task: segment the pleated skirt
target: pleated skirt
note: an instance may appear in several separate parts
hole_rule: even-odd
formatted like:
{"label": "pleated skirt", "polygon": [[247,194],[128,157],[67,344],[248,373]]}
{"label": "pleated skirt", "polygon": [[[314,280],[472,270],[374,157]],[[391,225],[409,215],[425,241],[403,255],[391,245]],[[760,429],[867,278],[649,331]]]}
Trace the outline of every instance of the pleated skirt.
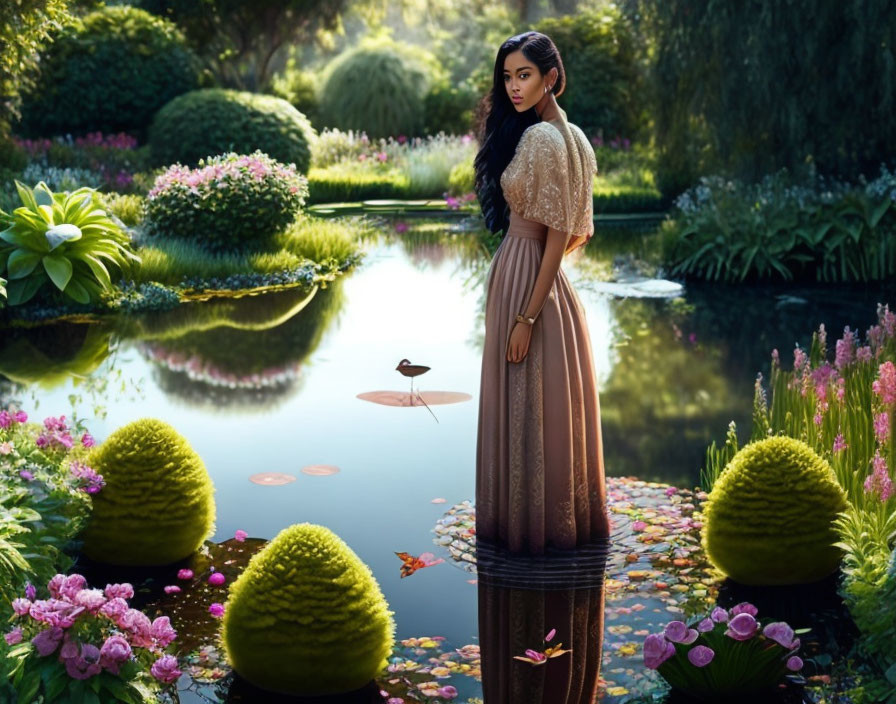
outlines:
{"label": "pleated skirt", "polygon": [[541,554],[550,549],[570,549],[605,538],[609,533],[597,386],[593,357],[583,306],[561,266],[550,293],[533,327],[527,354],[519,364],[506,360],[507,345],[517,312],[525,312],[540,268],[548,227],[512,213],[508,232],[495,254],[488,271],[484,347],[481,370],[476,459],[476,537],[513,552]]}

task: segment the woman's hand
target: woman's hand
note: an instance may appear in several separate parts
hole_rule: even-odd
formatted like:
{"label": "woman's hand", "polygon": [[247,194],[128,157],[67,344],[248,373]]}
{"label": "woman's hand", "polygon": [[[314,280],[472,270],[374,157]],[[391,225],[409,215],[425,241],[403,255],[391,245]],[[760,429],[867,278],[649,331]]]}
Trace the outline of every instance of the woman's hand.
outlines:
{"label": "woman's hand", "polygon": [[527,324],[516,321],[510,335],[507,348],[507,354],[506,358],[508,362],[517,363],[521,362],[525,357],[528,351],[531,335],[532,326]]}

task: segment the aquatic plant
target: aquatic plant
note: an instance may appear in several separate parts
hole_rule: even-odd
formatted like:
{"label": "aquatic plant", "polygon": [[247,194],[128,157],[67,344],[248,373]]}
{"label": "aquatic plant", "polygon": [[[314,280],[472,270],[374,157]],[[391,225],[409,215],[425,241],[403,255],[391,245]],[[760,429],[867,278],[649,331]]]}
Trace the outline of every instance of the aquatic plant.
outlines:
{"label": "aquatic plant", "polygon": [[122,565],[165,565],[186,557],[196,550],[213,530],[215,507],[212,482],[200,457],[173,427],[157,419],[145,418],[119,428],[90,453],[89,462],[105,478],[106,486],[94,499],[92,516],[82,535],[84,554],[99,562]]}
{"label": "aquatic plant", "polygon": [[230,663],[242,677],[261,688],[285,693],[310,695],[347,692],[365,685],[385,667],[393,644],[394,623],[391,612],[371,571],[343,541],[326,527],[304,523],[286,527],[261,551],[253,557],[245,570],[230,587],[224,618],[222,635]]}
{"label": "aquatic plant", "polygon": [[176,658],[164,651],[178,636],[167,616],[158,616],[152,621],[142,612],[129,606],[127,600],[135,596],[132,584],[107,584],[104,590],[89,588],[84,575],[57,573],[47,584],[49,598],[37,599],[38,591],[30,584],[23,595],[13,601],[13,628],[5,634],[6,651],[0,668],[11,682],[20,702],[45,701],[119,701],[137,704],[146,701],[164,685],[173,684],[180,675]]}
{"label": "aquatic plant", "polygon": [[201,159],[231,151],[245,155],[258,149],[283,164],[294,163],[298,174],[306,174],[310,164],[310,147],[315,137],[315,131],[306,117],[286,101],[275,96],[236,90],[208,88],[182,94],[170,101],[156,113],[149,129],[149,143],[153,163],[160,166],[178,162],[193,168]]}
{"label": "aquatic plant", "polygon": [[838,538],[832,522],[847,505],[846,496],[828,463],[803,442],[789,437],[777,436],[755,441],[742,448],[730,461],[714,485],[704,510],[703,546],[711,562],[733,579],[744,584],[800,584],[818,580],[835,571],[843,554],[834,544]]}
{"label": "aquatic plant", "polygon": [[145,201],[146,233],[194,241],[207,251],[222,252],[263,248],[270,245],[275,236],[293,223],[307,196],[307,179],[296,171],[295,163],[284,164],[257,150],[250,154],[229,153],[199,160],[199,168],[192,170],[176,163],[157,178]]}
{"label": "aquatic plant", "polygon": [[102,209],[94,208],[94,190],[86,187],[72,192],[54,193],[42,182],[32,189],[16,180],[16,187],[23,205],[8,214],[0,209],[0,227],[6,227],[0,233],[0,271],[9,278],[8,305],[19,305],[29,300],[50,282],[69,299],[83,304],[98,300],[101,294],[113,288],[112,276],[120,271],[128,272],[130,263],[141,261],[131,250],[128,236]]}
{"label": "aquatic plant", "polygon": [[688,624],[682,621],[670,621],[661,633],[648,635],[643,644],[644,662],[647,667],[656,670],[673,687],[701,700],[718,701],[718,697],[743,695],[771,690],[781,683],[786,674],[802,670],[803,661],[797,654],[801,642],[792,628],[785,622],[767,622],[763,625],[757,618],[758,610],[751,604],[744,602],[727,610],[718,606],[706,617]]}

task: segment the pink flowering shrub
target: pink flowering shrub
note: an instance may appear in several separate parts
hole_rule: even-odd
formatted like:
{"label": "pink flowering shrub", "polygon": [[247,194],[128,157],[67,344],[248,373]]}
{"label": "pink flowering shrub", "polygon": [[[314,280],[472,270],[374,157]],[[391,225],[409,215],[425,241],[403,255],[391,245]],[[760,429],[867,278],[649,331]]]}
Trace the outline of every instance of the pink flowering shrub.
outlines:
{"label": "pink flowering shrub", "polygon": [[48,598],[38,599],[34,587],[13,601],[12,627],[4,636],[6,647],[4,665],[22,703],[34,701],[39,694],[47,704],[64,695],[66,701],[72,701],[76,691],[96,693],[101,701],[143,702],[146,693],[175,682],[180,675],[176,658],[164,651],[177,636],[166,615],[151,620],[141,611],[129,607],[128,600],[135,594],[131,584],[107,584],[104,590],[89,587],[84,576],[56,574],[47,584]]}
{"label": "pink flowering shrub", "polygon": [[0,408],[0,484],[3,488],[2,504],[5,509],[0,520],[5,535],[13,535],[17,547],[9,546],[19,556],[10,562],[0,562],[0,593],[8,604],[25,586],[27,581],[44,582],[58,571],[68,569],[73,562],[62,550],[85,527],[91,508],[91,496],[101,492],[105,484],[103,477],[87,464],[86,457],[95,440],[81,428],[69,423],[64,416],[47,418],[41,423],[29,422],[26,412],[13,408]]}
{"label": "pink flowering shrub", "polygon": [[296,170],[295,164],[284,165],[259,150],[246,156],[231,152],[199,161],[199,168],[191,169],[178,163],[171,166],[157,178],[147,197],[145,205],[147,230],[149,234],[195,241],[210,251],[219,252],[262,248],[294,221],[308,194],[307,179]]}
{"label": "pink flowering shrub", "polygon": [[768,622],[763,625],[757,619],[757,608],[744,601],[728,610],[718,607],[708,616],[689,625],[681,621],[667,623],[662,633],[647,635],[643,647],[644,663],[649,668],[657,670],[672,687],[699,698],[711,698],[760,692],[776,687],[788,673],[798,672],[804,663],[797,653],[801,643],[792,628],[785,622]]}

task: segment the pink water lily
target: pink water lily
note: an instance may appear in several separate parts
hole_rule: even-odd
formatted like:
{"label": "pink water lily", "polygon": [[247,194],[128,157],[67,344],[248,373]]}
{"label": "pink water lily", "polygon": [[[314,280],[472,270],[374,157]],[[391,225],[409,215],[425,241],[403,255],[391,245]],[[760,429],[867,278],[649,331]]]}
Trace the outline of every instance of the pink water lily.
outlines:
{"label": "pink water lily", "polygon": [[[779,644],[785,648],[792,649],[794,642],[794,631],[786,622],[774,622],[766,625],[763,629],[763,635]],[[797,639],[796,643],[799,643]]]}
{"label": "pink water lily", "polygon": [[742,613],[746,613],[754,617],[758,615],[758,609],[753,605],[748,602],[741,602],[730,609],[730,616],[733,617]]}
{"label": "pink water lily", "polygon": [[694,642],[699,635],[696,629],[689,629],[685,623],[680,621],[672,621],[664,628],[664,636],[669,642],[688,644]]}
{"label": "pink water lily", "polygon": [[718,623],[724,623],[728,621],[729,617],[727,610],[721,607],[715,607],[711,613],[711,619]]}

